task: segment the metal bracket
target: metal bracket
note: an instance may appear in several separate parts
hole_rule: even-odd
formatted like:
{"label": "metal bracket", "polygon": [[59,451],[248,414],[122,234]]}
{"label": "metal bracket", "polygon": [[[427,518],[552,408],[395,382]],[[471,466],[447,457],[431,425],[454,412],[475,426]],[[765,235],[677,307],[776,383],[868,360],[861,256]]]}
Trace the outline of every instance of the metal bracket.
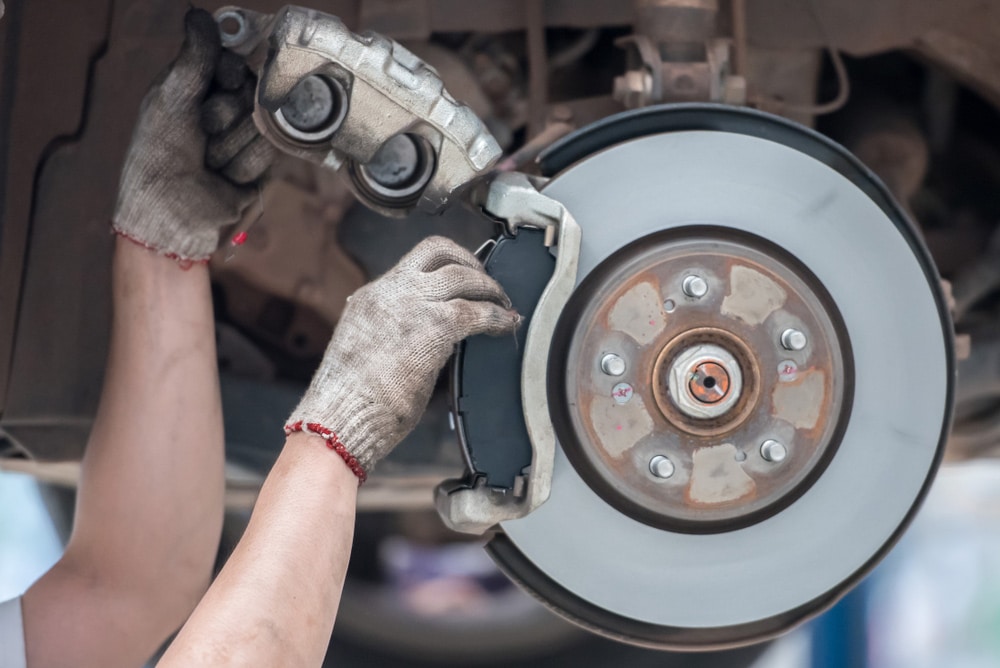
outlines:
{"label": "metal bracket", "polygon": [[445,524],[453,530],[465,533],[482,534],[500,522],[523,517],[543,504],[550,496],[556,441],[556,437],[549,414],[547,391],[548,357],[554,331],[560,315],[575,287],[582,230],[563,205],[540,192],[531,178],[521,173],[500,173],[475,195],[474,201],[489,215],[504,222],[513,235],[522,227],[545,229],[545,243],[556,258],[554,272],[541,296],[529,326],[523,358],[521,377],[522,408],[533,451],[530,467],[525,471],[526,479],[523,495],[506,494],[482,485],[469,486],[461,481],[446,481],[436,489],[435,505]]}

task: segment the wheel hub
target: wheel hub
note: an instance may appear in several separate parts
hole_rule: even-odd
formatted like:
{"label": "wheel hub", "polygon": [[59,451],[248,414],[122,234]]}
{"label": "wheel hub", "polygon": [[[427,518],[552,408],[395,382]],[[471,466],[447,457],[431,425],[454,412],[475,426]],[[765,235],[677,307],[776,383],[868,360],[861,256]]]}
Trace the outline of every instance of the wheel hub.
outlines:
{"label": "wheel hub", "polygon": [[723,433],[745,417],[755,404],[759,382],[757,367],[749,348],[726,330],[710,326],[704,327],[694,326],[678,335],[665,345],[655,361],[652,373],[652,389],[657,406],[667,420],[683,431],[694,434]]}
{"label": "wheel hub", "polygon": [[[601,496],[621,511],[652,526],[695,533],[728,530],[762,520],[794,500],[815,480],[837,447],[844,405],[849,405],[853,374],[848,339],[839,314],[815,277],[785,252],[760,238],[701,226],[641,239],[610,257],[584,282],[565,311],[566,325],[559,331],[570,344],[561,373],[563,400],[552,410],[561,443],[574,466]],[[788,350],[782,343],[784,331],[798,331],[809,340],[800,350]],[[766,458],[762,446],[771,440],[786,450],[783,459]],[[621,360],[622,374],[610,375],[605,367],[609,355]],[[673,467],[670,477],[651,473],[653,460]]]}

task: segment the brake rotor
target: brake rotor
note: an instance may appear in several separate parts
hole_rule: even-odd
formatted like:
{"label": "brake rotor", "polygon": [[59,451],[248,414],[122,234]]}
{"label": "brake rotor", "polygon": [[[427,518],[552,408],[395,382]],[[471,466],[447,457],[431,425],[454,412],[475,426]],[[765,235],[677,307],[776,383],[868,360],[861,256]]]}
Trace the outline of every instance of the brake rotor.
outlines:
{"label": "brake rotor", "polygon": [[[604,635],[651,647],[693,649],[749,643],[774,635],[827,608],[873,567],[900,535],[918,506],[938,465],[951,417],[953,366],[951,326],[933,265],[911,224],[874,176],[844,150],[810,130],[764,114],[724,107],[687,105],[625,113],[571,136],[542,159],[554,175],[544,193],[566,205],[583,230],[577,288],[562,314],[549,354],[549,410],[558,440],[550,499],[531,515],[504,523],[487,548],[506,573],[567,618]],[[516,287],[518,272],[507,272],[505,286]],[[474,443],[465,449],[475,463]]]}

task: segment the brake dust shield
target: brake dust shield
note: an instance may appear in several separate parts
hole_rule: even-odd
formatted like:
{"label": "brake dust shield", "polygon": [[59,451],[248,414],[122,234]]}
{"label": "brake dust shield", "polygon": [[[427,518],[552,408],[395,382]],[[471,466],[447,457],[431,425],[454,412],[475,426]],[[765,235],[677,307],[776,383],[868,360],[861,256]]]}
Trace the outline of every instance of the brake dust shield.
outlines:
{"label": "brake dust shield", "polygon": [[[543,192],[564,204],[583,230],[577,288],[561,316],[547,360],[524,360],[524,364],[549,364],[548,408],[558,439],[550,499],[527,517],[502,523],[487,548],[504,571],[559,613],[582,626],[625,642],[672,649],[705,649],[753,642],[779,633],[830,606],[877,563],[906,527],[934,475],[949,425],[953,374],[951,327],[933,266],[911,225],[875,178],[844,150],[810,130],[763,114],[714,106],[686,105],[631,112],[585,129],[553,148],[542,162],[554,176]],[[483,459],[468,438],[463,444],[471,467]],[[529,274],[506,269],[506,286]],[[476,417],[458,415],[465,435]],[[519,395],[493,401],[519,407]],[[473,340],[465,346],[466,360],[478,344]]]}

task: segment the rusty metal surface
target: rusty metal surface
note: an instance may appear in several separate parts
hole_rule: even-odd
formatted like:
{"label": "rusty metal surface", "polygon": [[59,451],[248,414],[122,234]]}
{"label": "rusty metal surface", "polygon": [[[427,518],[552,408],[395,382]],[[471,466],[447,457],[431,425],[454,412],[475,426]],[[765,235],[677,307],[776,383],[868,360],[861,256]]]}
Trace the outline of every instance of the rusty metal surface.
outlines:
{"label": "rusty metal surface", "polygon": [[[580,309],[568,341],[563,383],[571,430],[560,438],[576,468],[610,502],[650,524],[697,532],[757,521],[800,494],[820,472],[835,450],[850,392],[852,371],[839,318],[813,277],[769,245],[749,237],[721,235],[697,227],[690,235],[681,232],[635,244],[590,278],[572,304]],[[781,333],[791,326],[808,334],[808,345],[801,351],[786,350],[780,343]],[[687,401],[702,402],[707,411],[688,410],[669,380],[679,372],[692,391]],[[771,438],[785,445],[788,456],[781,462],[765,460],[759,446]],[[687,296],[682,289],[683,279],[695,273],[710,287],[702,298]],[[614,378],[601,369],[600,358],[610,353],[623,357],[627,371]],[[650,475],[649,463],[656,456],[667,456],[676,468],[667,478]],[[624,383],[632,389],[625,397],[614,390]],[[724,352],[717,361],[712,355],[716,349]],[[710,412],[721,399],[721,411]]]}
{"label": "rusty metal surface", "polygon": [[[337,242],[338,225],[354,201],[343,181],[330,174],[315,170],[314,179],[302,184],[275,175],[262,189],[262,211],[252,206],[244,215],[251,221],[259,217],[250,230],[245,244],[229,252],[224,249],[213,257],[211,264],[213,279],[223,290],[228,315],[238,324],[294,355],[304,357],[321,355],[350,295],[367,281],[365,274]],[[267,312],[275,297],[311,310],[318,318],[299,312],[285,314],[277,329],[268,327]]]}
{"label": "rusty metal surface", "polygon": [[[650,386],[658,408],[673,426],[689,433],[707,437],[725,434],[738,426],[758,408],[761,372],[756,356],[745,341],[713,323],[708,326],[701,325],[681,330],[660,349],[653,363]],[[683,363],[683,356],[697,353],[708,348],[709,359],[698,356],[691,365]],[[701,374],[714,368],[719,370],[711,377],[711,384],[706,387],[704,378]],[[699,411],[694,406],[687,408],[686,404],[702,404],[705,410]],[[723,355],[711,355],[711,348],[719,349]]]}
{"label": "rusty metal surface", "polygon": [[[429,23],[432,30],[444,32],[472,30],[480,30],[488,32],[500,32],[524,30],[528,20],[523,10],[523,0],[427,0],[427,5],[431,18]],[[619,0],[539,0],[545,4],[543,13],[547,26],[582,28],[625,25],[631,22],[632,9],[630,3]]]}
{"label": "rusty metal surface", "polygon": [[[70,0],[59,2],[8,2],[0,27],[0,215],[0,414],[5,408],[14,337],[32,209],[37,199],[35,188],[38,167],[50,151],[69,141],[80,131],[85,111],[84,106],[91,61],[99,52],[106,37],[110,1],[81,3]],[[73,30],[62,32],[56,41],[26,38],[51,32],[53,13],[58,13],[61,26],[73,26]]]}
{"label": "rusty metal surface", "polygon": [[826,44],[855,56],[865,56],[892,50],[910,50],[941,67],[986,98],[995,106],[1000,106],[1000,53],[996,48],[1000,30],[1000,4],[974,0],[955,0],[948,2],[925,0],[813,0],[809,2],[794,0],[756,0],[747,4],[747,30],[751,43],[759,47],[786,49],[820,47]]}
{"label": "rusty metal surface", "polygon": [[909,211],[910,202],[924,184],[930,165],[930,147],[916,110],[900,104],[885,96],[864,91],[854,95],[854,105],[843,113],[835,126],[837,138],[867,166],[875,172],[897,199]]}
{"label": "rusty metal surface", "polygon": [[[33,134],[33,121],[62,106],[84,102],[83,82],[89,94],[86,114],[77,134],[53,145],[38,165],[22,295],[2,429],[37,456],[46,459],[76,458],[81,454],[97,402],[105,357],[109,319],[110,219],[121,164],[141,99],[151,81],[175,55],[180,42],[184,4],[151,3],[134,0],[115,3],[108,29],[108,47],[94,65],[89,82],[76,71],[73,84],[61,89],[58,69],[73,68],[79,60],[72,52],[62,52],[63,40],[39,42],[40,48],[49,52],[34,70],[19,77],[18,84],[27,87],[19,101],[25,105],[14,134]],[[27,3],[41,14],[35,35],[50,30],[53,12],[65,4],[63,25],[90,25],[94,20],[89,3]],[[30,94],[39,87],[48,89],[58,97],[41,106]],[[11,165],[30,173],[32,162]],[[31,193],[30,184],[19,186]]]}
{"label": "rusty metal surface", "polygon": [[730,372],[724,366],[715,362],[708,361],[700,363],[691,370],[689,374],[690,379],[688,383],[690,391],[698,401],[707,404],[715,404],[728,397],[733,384]]}
{"label": "rusty metal surface", "polygon": [[[995,47],[1000,34],[1000,5],[973,0],[946,2],[923,0],[810,0],[756,0],[746,3],[746,30],[750,51],[808,52],[817,55],[826,44],[858,57],[897,49],[912,50],[937,64],[1000,106],[1000,54]],[[317,9],[340,15],[349,26],[377,30],[393,38],[428,38],[432,32],[466,31],[471,30],[497,33],[523,30],[527,23],[519,0],[411,0],[390,4],[383,0],[327,0],[313,4]],[[630,25],[635,17],[632,3],[619,0],[545,0],[544,14],[547,26],[581,28]],[[281,3],[245,2],[248,8],[272,11]],[[797,102],[813,102],[814,97],[799,101],[799,91],[781,98]],[[416,23],[400,24],[399,15],[410,16]],[[753,69],[746,76],[753,83]],[[390,11],[394,5],[400,14]],[[768,87],[781,87],[779,82]]]}

